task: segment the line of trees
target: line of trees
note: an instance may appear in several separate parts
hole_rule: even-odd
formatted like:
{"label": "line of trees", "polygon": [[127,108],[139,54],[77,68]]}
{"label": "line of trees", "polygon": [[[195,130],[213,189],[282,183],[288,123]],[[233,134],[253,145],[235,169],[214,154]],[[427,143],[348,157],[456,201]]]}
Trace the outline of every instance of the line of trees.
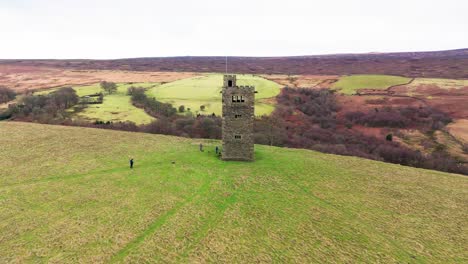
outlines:
{"label": "line of trees", "polygon": [[174,117],[177,113],[177,109],[172,106],[172,104],[160,102],[154,98],[149,98],[146,94],[146,89],[141,87],[129,87],[127,92],[131,97],[132,103],[137,107],[142,108],[150,115],[157,118],[162,117]]}
{"label": "line of trees", "polygon": [[70,87],[64,87],[46,95],[26,95],[21,98],[20,102],[9,108],[3,115],[15,119],[27,121],[35,121],[43,123],[51,123],[62,122],[69,118],[69,113],[65,110],[77,104],[79,100],[79,98],[74,89]]}
{"label": "line of trees", "polygon": [[[159,102],[155,97],[149,98],[146,94],[146,89],[141,87],[129,87],[128,92],[131,97],[132,103],[136,106],[142,108],[150,115],[158,119],[157,120],[147,125],[141,127],[141,131],[150,133],[165,134],[187,137],[198,138],[210,138],[217,139],[221,138],[221,118],[211,115],[209,116],[199,115],[195,117],[190,113],[183,115],[177,115],[177,109],[172,106],[172,104]],[[185,108],[179,107],[179,112],[184,112]]]}

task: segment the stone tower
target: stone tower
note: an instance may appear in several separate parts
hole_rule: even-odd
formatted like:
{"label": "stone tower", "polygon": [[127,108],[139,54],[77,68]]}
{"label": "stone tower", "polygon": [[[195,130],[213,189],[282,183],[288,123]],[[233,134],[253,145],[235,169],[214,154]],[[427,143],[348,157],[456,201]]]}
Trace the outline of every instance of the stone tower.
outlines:
{"label": "stone tower", "polygon": [[255,88],[252,86],[236,86],[236,75],[224,75],[224,82],[222,90],[222,139],[223,143],[222,154],[222,159],[225,160],[250,161],[254,161],[254,138],[253,134],[254,114],[254,110]]}

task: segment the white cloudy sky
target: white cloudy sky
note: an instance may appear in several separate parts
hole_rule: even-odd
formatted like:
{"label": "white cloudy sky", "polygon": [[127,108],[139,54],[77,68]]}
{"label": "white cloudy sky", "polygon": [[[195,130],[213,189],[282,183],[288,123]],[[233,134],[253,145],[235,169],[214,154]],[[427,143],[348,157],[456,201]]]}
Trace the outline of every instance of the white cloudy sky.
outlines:
{"label": "white cloudy sky", "polygon": [[468,0],[286,0],[282,1],[252,0],[185,0],[133,0],[129,1],[107,0],[0,0],[0,59],[17,58],[93,58],[97,59],[159,56],[212,55],[267,56],[300,55],[359,52],[417,51],[468,48]]}

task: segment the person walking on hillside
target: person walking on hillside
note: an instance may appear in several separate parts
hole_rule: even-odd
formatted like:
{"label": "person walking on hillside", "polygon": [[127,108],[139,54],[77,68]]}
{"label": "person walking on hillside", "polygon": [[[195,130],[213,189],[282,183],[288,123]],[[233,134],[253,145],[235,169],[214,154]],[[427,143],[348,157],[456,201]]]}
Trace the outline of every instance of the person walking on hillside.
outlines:
{"label": "person walking on hillside", "polygon": [[133,169],[134,161],[134,160],[132,157],[129,162],[130,162],[130,169]]}
{"label": "person walking on hillside", "polygon": [[203,145],[204,144],[200,143],[199,148],[200,152],[201,152],[205,151],[203,149]]}
{"label": "person walking on hillside", "polygon": [[217,155],[219,151],[219,147],[217,146],[216,145],[215,150],[216,155]]}

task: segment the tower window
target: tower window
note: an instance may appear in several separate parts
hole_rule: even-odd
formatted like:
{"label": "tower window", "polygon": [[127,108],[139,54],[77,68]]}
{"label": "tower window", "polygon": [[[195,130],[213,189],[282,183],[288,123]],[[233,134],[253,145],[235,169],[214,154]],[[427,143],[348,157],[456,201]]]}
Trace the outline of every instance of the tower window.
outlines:
{"label": "tower window", "polygon": [[237,139],[241,139],[241,135],[235,135],[234,138]]}
{"label": "tower window", "polygon": [[232,80],[228,80],[228,87],[232,87],[233,85],[233,81]]}
{"label": "tower window", "polygon": [[239,118],[243,116],[239,114],[237,114],[236,113],[235,118]]}
{"label": "tower window", "polygon": [[242,97],[244,96],[233,95],[232,98],[232,102],[245,102],[244,98]]}

